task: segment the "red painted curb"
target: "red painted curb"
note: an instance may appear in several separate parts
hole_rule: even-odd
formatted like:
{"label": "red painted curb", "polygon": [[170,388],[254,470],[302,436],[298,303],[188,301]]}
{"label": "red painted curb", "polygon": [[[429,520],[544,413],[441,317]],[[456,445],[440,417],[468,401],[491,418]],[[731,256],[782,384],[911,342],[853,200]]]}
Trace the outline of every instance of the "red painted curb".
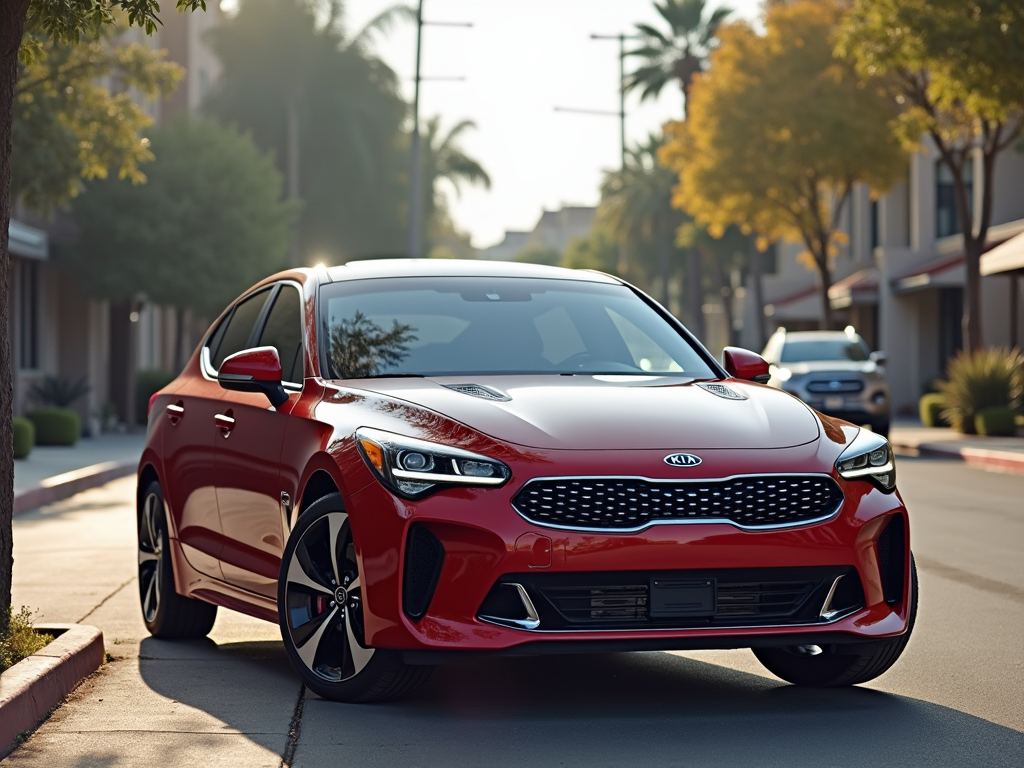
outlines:
{"label": "red painted curb", "polygon": [[49,478],[40,483],[16,493],[13,508],[14,515],[40,507],[69,497],[86,490],[103,485],[113,480],[134,474],[137,470],[138,462],[133,460],[117,462],[107,462],[86,467]]}
{"label": "red painted curb", "polygon": [[952,446],[941,443],[921,443],[917,445],[902,444],[896,443],[894,447],[917,450],[920,455],[938,458],[948,458],[962,461],[970,465],[1010,472],[1024,474],[1024,453],[1019,453],[981,448]]}
{"label": "red painted curb", "polygon": [[45,624],[36,627],[41,630],[60,634],[54,641],[37,653],[23,660],[0,675],[0,758],[16,747],[17,734],[32,730],[86,677],[98,668],[104,661],[103,633],[95,627],[75,624]]}

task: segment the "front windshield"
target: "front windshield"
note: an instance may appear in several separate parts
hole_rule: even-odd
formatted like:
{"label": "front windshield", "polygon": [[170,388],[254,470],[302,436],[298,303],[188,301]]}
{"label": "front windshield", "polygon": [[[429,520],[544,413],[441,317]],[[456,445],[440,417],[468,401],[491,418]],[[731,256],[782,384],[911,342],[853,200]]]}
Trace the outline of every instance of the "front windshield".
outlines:
{"label": "front windshield", "polygon": [[408,277],[348,281],[321,286],[321,323],[327,342],[329,377],[341,379],[407,375],[544,374],[651,374],[701,378],[717,377],[707,362],[666,320],[625,286],[559,279],[450,277]]}
{"label": "front windshield", "polygon": [[869,359],[869,353],[863,342],[858,339],[842,338],[824,339],[786,340],[781,355],[781,362],[844,361],[865,361]]}

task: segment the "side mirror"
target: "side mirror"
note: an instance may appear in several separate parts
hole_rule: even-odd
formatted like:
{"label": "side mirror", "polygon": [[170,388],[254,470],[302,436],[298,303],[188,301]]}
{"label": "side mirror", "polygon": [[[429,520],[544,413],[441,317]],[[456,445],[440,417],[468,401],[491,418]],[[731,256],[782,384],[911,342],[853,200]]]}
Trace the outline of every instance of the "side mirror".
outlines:
{"label": "side mirror", "polygon": [[265,394],[275,408],[288,401],[288,395],[282,385],[282,368],[277,350],[272,345],[240,351],[226,358],[222,363],[217,379],[222,388],[235,391],[250,392],[260,392]]}
{"label": "side mirror", "polygon": [[734,378],[765,384],[770,380],[771,376],[768,363],[760,356],[755,353],[745,349],[734,347],[726,347],[723,351],[723,363],[727,372]]}
{"label": "side mirror", "polygon": [[869,359],[874,362],[878,365],[885,365],[887,358],[885,352],[881,351],[875,351],[870,354]]}

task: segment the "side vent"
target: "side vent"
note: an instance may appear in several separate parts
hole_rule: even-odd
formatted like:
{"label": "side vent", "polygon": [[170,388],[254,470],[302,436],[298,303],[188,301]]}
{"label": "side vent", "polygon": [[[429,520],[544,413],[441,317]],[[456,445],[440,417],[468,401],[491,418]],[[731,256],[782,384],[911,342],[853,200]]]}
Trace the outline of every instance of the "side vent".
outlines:
{"label": "side vent", "polygon": [[425,527],[418,525],[412,525],[409,531],[406,549],[403,584],[403,610],[411,619],[418,620],[426,614],[435,591],[445,556],[445,550],[440,541]]}
{"label": "side vent", "polygon": [[725,399],[738,400],[745,400],[749,398],[725,385],[711,382],[698,382],[697,386],[709,392]]}
{"label": "side vent", "polygon": [[505,402],[512,400],[509,396],[495,389],[481,385],[475,384],[451,384],[453,385],[442,385],[456,392],[488,400]]}
{"label": "side vent", "polygon": [[905,560],[906,538],[905,521],[903,515],[897,514],[892,516],[878,540],[878,556],[880,573],[885,601],[889,604],[897,603],[903,597],[906,566]]}

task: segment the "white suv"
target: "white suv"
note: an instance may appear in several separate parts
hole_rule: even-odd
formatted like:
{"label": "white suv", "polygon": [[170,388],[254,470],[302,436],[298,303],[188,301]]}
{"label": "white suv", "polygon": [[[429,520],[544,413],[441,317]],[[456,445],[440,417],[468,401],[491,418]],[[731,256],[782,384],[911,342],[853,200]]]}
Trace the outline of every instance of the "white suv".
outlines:
{"label": "white suv", "polygon": [[880,352],[870,352],[869,347],[851,326],[844,331],[835,332],[827,331],[788,332],[783,328],[778,329],[769,340],[761,356],[772,365],[770,385],[793,394],[818,411],[862,425],[867,424],[877,433],[887,437],[890,424],[890,405],[889,388],[884,369],[885,355]]}

